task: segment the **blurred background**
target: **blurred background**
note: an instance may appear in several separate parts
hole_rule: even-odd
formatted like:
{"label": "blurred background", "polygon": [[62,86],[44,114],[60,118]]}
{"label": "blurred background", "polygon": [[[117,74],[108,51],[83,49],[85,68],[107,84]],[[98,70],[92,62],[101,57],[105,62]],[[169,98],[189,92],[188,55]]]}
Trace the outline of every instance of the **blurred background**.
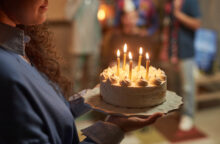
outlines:
{"label": "blurred background", "polygon": [[[168,77],[168,89],[173,91],[182,96],[183,94],[182,87],[181,70],[177,61],[168,60],[169,51],[168,53],[169,42],[171,38],[176,39],[172,35],[168,33],[170,27],[176,27],[174,19],[172,24],[172,17],[169,13],[172,6],[168,4],[173,0],[147,0],[149,3],[138,3],[139,7],[135,9],[136,3],[131,4],[129,1],[124,6],[122,0],[54,0],[50,5],[48,17],[48,24],[50,29],[54,34],[54,42],[65,60],[62,69],[65,74],[74,84],[74,93],[84,89],[92,88],[99,83],[99,74],[104,69],[115,59],[117,48],[122,50],[124,43],[128,43],[128,49],[134,53],[137,53],[140,46],[150,53],[151,64],[164,70]],[[180,111],[176,111],[169,114],[165,117],[158,120],[154,125],[128,134],[122,143],[125,144],[167,144],[171,143],[202,144],[220,144],[220,48],[220,17],[218,17],[220,0],[198,0],[198,7],[200,11],[201,26],[195,33],[195,39],[193,39],[193,43],[195,54],[194,60],[196,65],[193,69],[193,77],[195,80],[195,105],[196,109],[194,121],[194,125],[189,131],[179,132],[179,125],[181,117]],[[96,120],[103,119],[105,115],[91,111],[90,113],[77,120],[78,131],[82,128],[86,127]],[[176,29],[178,32],[178,23]],[[190,4],[186,9],[191,6]]]}

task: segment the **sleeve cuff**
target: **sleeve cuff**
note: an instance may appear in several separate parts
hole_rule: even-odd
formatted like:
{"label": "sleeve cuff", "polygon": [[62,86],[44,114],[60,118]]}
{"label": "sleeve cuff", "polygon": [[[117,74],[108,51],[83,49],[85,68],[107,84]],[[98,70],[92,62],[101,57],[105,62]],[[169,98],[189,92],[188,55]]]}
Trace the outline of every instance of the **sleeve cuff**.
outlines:
{"label": "sleeve cuff", "polygon": [[124,137],[124,132],[117,126],[108,122],[98,121],[93,125],[87,128],[82,130],[83,135],[87,136],[88,137],[98,144],[119,144],[122,140]]}
{"label": "sleeve cuff", "polygon": [[78,100],[73,100],[69,102],[70,104],[70,106],[72,113],[74,116],[76,118],[90,111],[91,109],[91,108],[88,104],[84,103],[84,99],[82,97],[80,98],[76,99]]}

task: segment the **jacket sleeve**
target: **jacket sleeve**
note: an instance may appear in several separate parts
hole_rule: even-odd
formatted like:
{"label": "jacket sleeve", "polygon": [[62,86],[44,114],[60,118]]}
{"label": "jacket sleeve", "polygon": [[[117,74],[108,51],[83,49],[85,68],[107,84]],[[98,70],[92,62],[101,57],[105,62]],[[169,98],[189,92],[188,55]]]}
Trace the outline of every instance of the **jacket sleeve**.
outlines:
{"label": "jacket sleeve", "polygon": [[[82,130],[83,133],[87,138],[83,141],[79,144],[118,144],[122,140],[124,136],[124,132],[117,126],[107,122],[99,121],[87,128]],[[75,95],[70,98],[70,107],[74,117],[77,117],[91,110],[91,107],[84,103],[84,99],[82,97],[86,92],[88,90],[84,90]]]}
{"label": "jacket sleeve", "polygon": [[85,94],[87,90],[84,90],[76,94],[71,97],[70,96],[69,102],[69,106],[72,113],[75,119],[76,118],[77,118],[86,113],[90,111],[91,109],[91,108],[88,104],[84,103],[84,98],[81,96]]}
{"label": "jacket sleeve", "polygon": [[29,97],[29,92],[22,85],[10,80],[6,80],[0,77],[0,117],[1,115],[0,122],[0,143],[3,144],[50,144],[48,136],[42,126],[43,125],[43,121],[34,109],[32,105],[31,104]]}
{"label": "jacket sleeve", "polygon": [[82,130],[83,134],[84,135],[88,137],[80,144],[94,144],[92,143],[99,144],[119,144],[122,140],[124,137],[124,132],[117,126],[113,124],[107,122],[99,121],[97,122],[91,126],[87,128]]}

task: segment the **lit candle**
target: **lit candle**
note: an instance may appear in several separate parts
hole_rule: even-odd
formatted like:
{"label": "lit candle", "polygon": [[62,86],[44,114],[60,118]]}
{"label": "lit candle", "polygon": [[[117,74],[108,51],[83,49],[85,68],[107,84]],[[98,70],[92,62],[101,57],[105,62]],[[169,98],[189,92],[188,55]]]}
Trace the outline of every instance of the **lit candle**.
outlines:
{"label": "lit candle", "polygon": [[124,44],[124,53],[123,66],[123,70],[125,70],[126,63],[127,51],[127,44]]}
{"label": "lit candle", "polygon": [[120,51],[118,49],[117,54],[117,74],[119,77],[120,71]]}
{"label": "lit candle", "polygon": [[129,61],[130,59],[129,66],[129,78],[131,81],[132,77],[132,65],[133,61],[132,60],[132,55],[130,51],[129,53]]}
{"label": "lit candle", "polygon": [[143,48],[141,46],[139,50],[139,54],[138,67],[138,71],[140,71],[140,69],[142,58]]}
{"label": "lit candle", "polygon": [[146,80],[148,80],[149,70],[150,62],[149,55],[150,54],[146,53]]}

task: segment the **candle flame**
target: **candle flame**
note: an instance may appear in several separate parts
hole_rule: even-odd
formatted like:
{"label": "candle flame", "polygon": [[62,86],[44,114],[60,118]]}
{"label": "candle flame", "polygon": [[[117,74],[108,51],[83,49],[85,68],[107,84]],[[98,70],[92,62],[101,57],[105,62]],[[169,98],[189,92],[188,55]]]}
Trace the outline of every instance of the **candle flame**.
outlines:
{"label": "candle flame", "polygon": [[142,55],[143,51],[143,49],[144,48],[140,47],[139,52],[140,55]]}
{"label": "candle flame", "polygon": [[124,47],[124,53],[128,52],[127,51],[127,44],[125,42]]}
{"label": "candle flame", "polygon": [[117,50],[117,56],[120,57],[120,50]]}
{"label": "candle flame", "polygon": [[132,55],[130,51],[129,53],[129,59],[131,60],[132,59]]}
{"label": "candle flame", "polygon": [[149,54],[147,52],[146,54],[146,58],[148,61],[149,57]]}
{"label": "candle flame", "polygon": [[106,18],[106,14],[104,9],[100,8],[98,11],[97,18],[98,16],[98,20],[102,21]]}

